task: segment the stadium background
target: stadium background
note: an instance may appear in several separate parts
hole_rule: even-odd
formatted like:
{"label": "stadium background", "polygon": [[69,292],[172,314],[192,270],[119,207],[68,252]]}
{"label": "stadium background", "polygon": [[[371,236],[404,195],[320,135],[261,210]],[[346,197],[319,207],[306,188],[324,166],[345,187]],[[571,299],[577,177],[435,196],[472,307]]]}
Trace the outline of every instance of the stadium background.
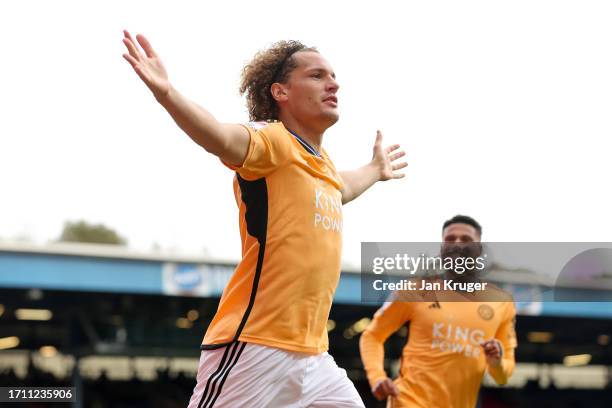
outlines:
{"label": "stadium background", "polygon": [[[136,253],[120,246],[58,243],[41,246],[22,244],[0,244],[0,385],[5,386],[75,386],[79,391],[76,407],[185,407],[194,385],[201,339],[216,309],[220,294],[235,265],[210,258],[167,255],[160,253]],[[600,302],[518,302],[517,333],[519,343],[515,373],[507,387],[498,387],[486,376],[479,403],[480,407],[612,407],[612,304]],[[328,325],[330,352],[356,385],[368,407],[383,407],[370,394],[359,357],[358,338],[378,306],[360,302],[359,271],[343,271]],[[407,328],[403,328],[386,343],[386,365],[390,373],[397,370],[400,352],[407,339]],[[510,291],[519,291],[524,277],[510,274],[511,278],[498,283]]]}

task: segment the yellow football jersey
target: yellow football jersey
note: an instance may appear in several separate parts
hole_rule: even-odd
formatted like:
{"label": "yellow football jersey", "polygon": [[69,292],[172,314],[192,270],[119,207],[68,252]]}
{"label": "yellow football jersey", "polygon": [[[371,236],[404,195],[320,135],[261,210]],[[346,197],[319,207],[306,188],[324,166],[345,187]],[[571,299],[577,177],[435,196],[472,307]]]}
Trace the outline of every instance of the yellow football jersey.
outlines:
{"label": "yellow football jersey", "polygon": [[[439,302],[434,300],[417,302],[395,301],[385,303],[376,314],[372,322],[360,338],[360,351],[369,382],[372,386],[379,380],[387,377],[383,365],[385,340],[402,326],[409,322],[409,339],[402,353],[399,377],[394,381],[400,392],[399,398],[390,398],[393,407],[454,408],[473,408],[476,404],[479,388],[486,368],[498,384],[506,383],[514,368],[514,350],[517,344],[514,326],[515,310],[513,301],[497,302],[465,301],[461,302]],[[496,368],[488,367],[481,343],[492,338],[499,340],[503,347],[502,364]]]}
{"label": "yellow football jersey", "polygon": [[204,337],[202,348],[207,349],[220,347],[236,340],[260,344],[292,351],[316,354],[327,350],[328,342],[326,326],[332,301],[339,279],[341,266],[342,222],[341,179],[325,151],[317,152],[296,135],[292,135],[281,123],[252,123],[245,126],[251,136],[246,160],[241,167],[228,166],[236,171],[234,186],[235,197],[239,210],[239,218],[242,247],[242,258],[222,295],[217,312]]}

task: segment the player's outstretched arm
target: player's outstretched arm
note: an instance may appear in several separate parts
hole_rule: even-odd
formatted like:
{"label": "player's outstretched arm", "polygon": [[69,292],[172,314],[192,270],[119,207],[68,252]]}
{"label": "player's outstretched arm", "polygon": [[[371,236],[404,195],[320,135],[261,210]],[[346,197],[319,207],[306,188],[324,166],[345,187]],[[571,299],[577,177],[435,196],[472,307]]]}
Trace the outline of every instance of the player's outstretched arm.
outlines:
{"label": "player's outstretched arm", "polygon": [[209,152],[217,156],[226,162],[235,165],[241,165],[247,153],[249,142],[249,135],[247,130],[240,125],[220,123],[207,111],[179,93],[170,83],[165,67],[147,39],[142,35],[136,35],[136,42],[125,29],[123,41],[128,51],[123,57],[128,61],[136,73],[151,91],[159,103],[165,108],[182,130],[186,133],[197,143]]}
{"label": "player's outstretched arm", "polygon": [[397,171],[407,167],[407,162],[398,162],[398,160],[405,155],[405,151],[396,151],[401,147],[397,144],[389,146],[385,148],[382,147],[382,133],[378,130],[373,150],[373,157],[371,162],[355,170],[339,172],[343,182],[342,195],[342,202],[345,204],[355,199],[378,181],[383,181],[402,178],[406,175]]}

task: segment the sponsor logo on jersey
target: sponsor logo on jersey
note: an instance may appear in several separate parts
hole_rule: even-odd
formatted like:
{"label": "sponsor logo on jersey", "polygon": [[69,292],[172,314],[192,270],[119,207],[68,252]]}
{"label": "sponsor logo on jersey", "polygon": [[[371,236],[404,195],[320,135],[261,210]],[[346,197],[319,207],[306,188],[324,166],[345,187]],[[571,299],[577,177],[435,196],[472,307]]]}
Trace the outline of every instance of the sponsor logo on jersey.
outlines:
{"label": "sponsor logo on jersey", "polygon": [[478,358],[481,353],[481,344],[484,340],[485,335],[483,330],[464,327],[443,322],[434,322],[432,328],[432,337],[431,348],[439,350],[446,353],[453,353],[462,354],[467,357]]}
{"label": "sponsor logo on jersey", "polygon": [[337,190],[333,190],[333,194],[326,190],[318,188],[315,188],[314,193],[314,203],[315,207],[314,220],[314,227],[318,228],[322,228],[327,231],[342,232],[342,204],[341,195]]}

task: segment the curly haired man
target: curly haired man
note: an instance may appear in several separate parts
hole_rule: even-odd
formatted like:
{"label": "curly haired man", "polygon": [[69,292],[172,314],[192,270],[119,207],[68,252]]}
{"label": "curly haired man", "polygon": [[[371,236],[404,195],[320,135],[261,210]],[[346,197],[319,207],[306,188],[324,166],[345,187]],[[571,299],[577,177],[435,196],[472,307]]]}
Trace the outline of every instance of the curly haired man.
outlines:
{"label": "curly haired man", "polygon": [[352,383],[327,352],[328,342],[326,326],[333,296],[339,279],[342,237],[342,205],[356,198],[376,182],[404,177],[398,171],[407,165],[397,160],[404,155],[397,144],[383,149],[381,133],[377,133],[372,161],[354,171],[338,172],[322,146],[324,132],[338,120],[338,83],[332,67],[315,48],[309,48],[296,41],[282,41],[259,53],[243,69],[240,92],[245,95],[251,122],[244,124],[221,124],[207,111],[181,95],[170,83],[162,62],[144,36],[136,35],[136,42],[126,30],[123,41],[128,50],[124,57],[180,127],[196,142],[235,172],[234,186],[235,198],[239,209],[242,258],[224,291],[217,311],[204,336],[196,386],[189,404],[189,408],[234,407],[364,407]]}

